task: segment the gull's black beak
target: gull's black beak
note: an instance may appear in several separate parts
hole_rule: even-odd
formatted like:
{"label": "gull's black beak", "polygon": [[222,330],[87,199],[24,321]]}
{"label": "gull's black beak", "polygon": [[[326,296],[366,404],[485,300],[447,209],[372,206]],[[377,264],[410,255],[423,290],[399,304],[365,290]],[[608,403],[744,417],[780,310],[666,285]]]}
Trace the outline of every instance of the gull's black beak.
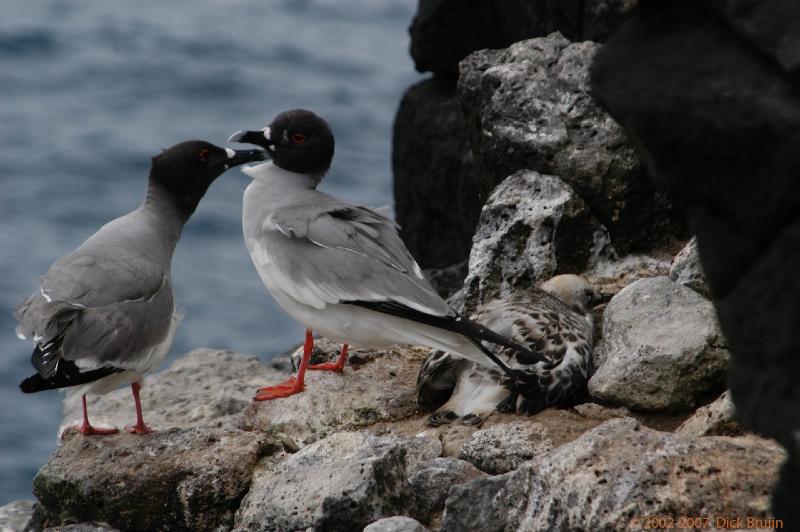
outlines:
{"label": "gull's black beak", "polygon": [[269,126],[260,131],[238,131],[229,137],[228,142],[245,143],[252,144],[260,146],[266,150],[270,156],[274,156],[274,143],[270,137],[270,131]]}
{"label": "gull's black beak", "polygon": [[234,150],[227,147],[225,150],[228,156],[224,163],[227,168],[229,168],[246,163],[266,160],[268,155],[265,151],[260,149],[246,150]]}

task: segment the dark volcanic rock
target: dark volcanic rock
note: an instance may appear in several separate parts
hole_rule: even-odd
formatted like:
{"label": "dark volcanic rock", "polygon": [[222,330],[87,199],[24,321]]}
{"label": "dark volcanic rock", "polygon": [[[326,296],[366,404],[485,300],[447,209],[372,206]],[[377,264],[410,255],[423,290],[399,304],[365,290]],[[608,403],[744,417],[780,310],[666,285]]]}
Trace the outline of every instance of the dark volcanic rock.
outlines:
{"label": "dark volcanic rock", "polygon": [[647,528],[646,522],[636,520],[649,516],[691,516],[718,516],[769,519],[768,494],[785,453],[772,442],[752,436],[741,438],[715,437],[689,438],[649,429],[630,418],[611,420],[584,434],[577,439],[523,464],[515,471],[502,476],[476,480],[452,489],[446,503],[442,530],[622,530]]}
{"label": "dark volcanic rock", "polygon": [[410,28],[411,40],[411,53],[419,72],[430,71],[453,77],[458,74],[458,62],[473,51],[489,48],[502,48],[523,39],[546,35],[556,30],[575,41],[587,40],[602,41],[627,18],[637,0],[420,0],[417,13]]}
{"label": "dark volcanic rock", "polygon": [[646,178],[644,166],[618,124],[600,108],[589,93],[589,66],[598,47],[596,43],[572,43],[558,33],[517,43],[504,50],[486,50],[472,54],[462,61],[459,91],[471,138],[471,146],[479,164],[484,191],[488,192],[510,174],[525,169],[558,176],[571,186],[610,233],[612,243],[619,253],[652,248],[668,241],[682,230],[682,216],[677,213],[663,192],[658,192]]}
{"label": "dark volcanic rock", "polygon": [[749,428],[779,440],[791,452],[774,499],[775,513],[788,522],[800,522],[800,400],[800,327],[800,284],[796,281],[800,265],[800,182],[796,175],[800,162],[800,92],[798,86],[800,4],[792,0],[761,2],[745,0],[681,1],[644,3],[632,19],[609,40],[597,57],[593,72],[594,91],[641,149],[658,183],[685,196],[705,271],[733,357],[730,373],[730,387],[738,418]]}
{"label": "dark volcanic rock", "polygon": [[88,522],[102,522],[123,530],[209,530],[232,526],[234,513],[249,487],[255,465],[260,458],[278,449],[278,443],[263,434],[217,429],[172,429],[139,437],[127,433],[98,438],[70,434],[34,479],[34,493],[47,510],[46,526]]}
{"label": "dark volcanic rock", "polygon": [[401,237],[422,268],[440,268],[466,260],[482,203],[476,165],[472,156],[461,110],[454,87],[435,79],[429,79],[412,86],[403,97],[395,119],[392,157],[396,219],[400,227]]}

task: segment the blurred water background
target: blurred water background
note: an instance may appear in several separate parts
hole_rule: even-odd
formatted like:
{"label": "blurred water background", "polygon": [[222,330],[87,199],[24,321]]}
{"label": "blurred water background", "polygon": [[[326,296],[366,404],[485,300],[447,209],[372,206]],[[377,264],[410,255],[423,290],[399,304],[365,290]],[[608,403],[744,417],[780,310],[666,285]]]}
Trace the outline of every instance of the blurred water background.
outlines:
{"label": "blurred water background", "polygon": [[[36,280],[56,258],[72,250],[102,224],[135,208],[143,198],[150,156],[180,141],[198,137],[221,145],[234,130],[262,127],[279,111],[300,106],[315,110],[328,120],[336,136],[336,158],[322,189],[357,203],[382,206],[391,202],[390,148],[392,119],[403,90],[417,78],[407,51],[407,28],[415,7],[415,0],[199,0],[170,3],[153,0],[130,2],[44,0],[4,0],[0,32],[0,503],[31,497],[31,480],[55,446],[61,411],[61,395],[54,391],[27,396],[18,391],[18,382],[33,372],[29,362],[32,345],[15,337],[12,308],[35,288]],[[302,340],[302,330],[271,301],[254,270],[241,238],[241,198],[248,179],[236,168],[216,181],[185,229],[174,259],[173,276],[179,306],[187,312],[167,362],[195,347],[226,348],[268,359]]]}

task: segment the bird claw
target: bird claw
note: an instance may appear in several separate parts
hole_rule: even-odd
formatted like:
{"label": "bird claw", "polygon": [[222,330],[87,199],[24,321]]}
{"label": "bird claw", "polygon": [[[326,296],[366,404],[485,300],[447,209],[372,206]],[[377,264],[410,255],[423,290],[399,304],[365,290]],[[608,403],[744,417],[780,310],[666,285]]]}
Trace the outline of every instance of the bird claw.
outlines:
{"label": "bird claw", "polygon": [[133,426],[127,425],[125,427],[126,431],[132,434],[141,435],[149,434],[155,431],[149,427],[143,424],[138,424]]}
{"label": "bird claw", "polygon": [[519,392],[513,391],[502,401],[498,404],[496,408],[499,412],[504,413],[516,413],[518,394]]}
{"label": "bird claw", "polygon": [[66,435],[71,432],[76,432],[86,436],[94,436],[92,435],[103,436],[116,434],[120,431],[115,428],[109,428],[95,427],[89,424],[83,424],[81,425],[74,425],[66,427],[61,434],[61,440],[65,439]]}
{"label": "bird claw", "polygon": [[340,364],[336,362],[327,362],[323,363],[317,364],[307,366],[307,370],[324,371],[329,371],[337,373],[343,373],[344,369],[344,364]]}
{"label": "bird claw", "polygon": [[277,385],[259,388],[253,400],[258,401],[262,401],[288,397],[295,394],[302,392],[304,388],[302,384],[298,383],[294,376],[292,376],[283,383]]}

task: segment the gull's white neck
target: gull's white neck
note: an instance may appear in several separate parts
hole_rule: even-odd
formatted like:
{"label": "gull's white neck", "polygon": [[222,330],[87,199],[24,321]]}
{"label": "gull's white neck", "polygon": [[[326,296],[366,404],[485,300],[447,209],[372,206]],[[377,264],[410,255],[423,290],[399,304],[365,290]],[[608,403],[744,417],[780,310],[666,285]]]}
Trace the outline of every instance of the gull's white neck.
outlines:
{"label": "gull's white neck", "polygon": [[258,165],[242,167],[242,172],[249,176],[261,186],[266,187],[275,192],[303,189],[311,190],[315,189],[321,180],[322,176],[311,175],[293,172],[283,169],[275,165],[272,160]]}

